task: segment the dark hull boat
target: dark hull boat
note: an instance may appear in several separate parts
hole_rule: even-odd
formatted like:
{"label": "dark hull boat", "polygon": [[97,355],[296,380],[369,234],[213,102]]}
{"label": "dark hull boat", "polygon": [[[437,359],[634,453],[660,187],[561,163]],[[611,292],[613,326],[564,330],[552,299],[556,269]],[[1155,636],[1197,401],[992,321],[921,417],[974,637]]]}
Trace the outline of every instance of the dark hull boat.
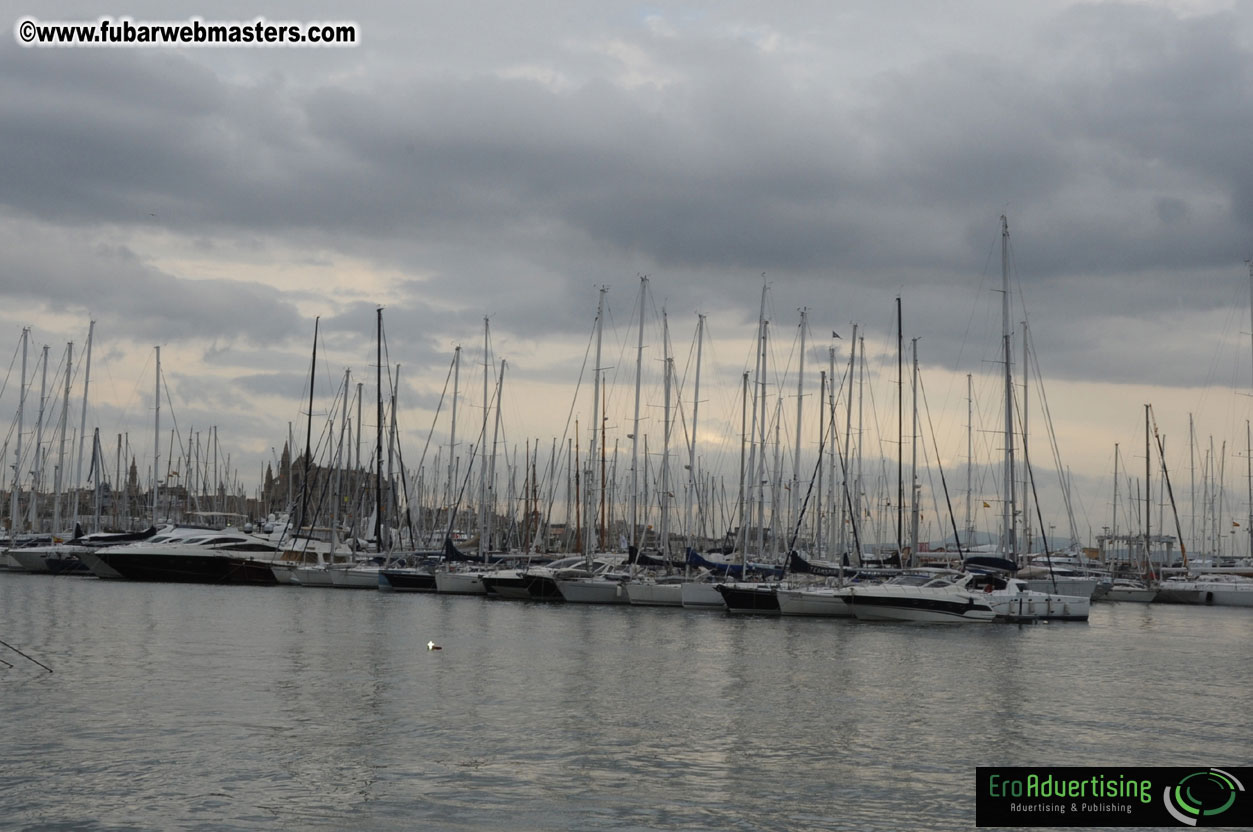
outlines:
{"label": "dark hull boat", "polygon": [[95,556],[127,580],[158,582],[263,585],[276,585],[277,581],[268,561],[261,561],[217,551],[200,553],[182,552],[175,554],[165,554],[115,551],[98,551]]}
{"label": "dark hull boat", "polygon": [[554,574],[550,573],[538,573],[532,572],[524,575],[524,584],[532,600],[545,601],[565,601],[564,597],[561,593]]}
{"label": "dark hull boat", "polygon": [[237,534],[208,532],[181,542],[138,543],[99,549],[91,555],[108,569],[129,580],[157,582],[262,585],[277,585],[277,580],[271,567],[277,553],[273,546],[261,540]]}
{"label": "dark hull boat", "polygon": [[716,588],[723,598],[729,612],[738,613],[777,615],[781,614],[778,599],[776,594],[777,584],[739,583],[719,584]]}
{"label": "dark hull boat", "polygon": [[428,569],[416,568],[391,568],[379,570],[379,588],[397,591],[422,592],[436,593],[436,585],[434,572]]}
{"label": "dark hull boat", "polygon": [[505,570],[486,574],[481,578],[487,596],[517,600],[530,600],[530,594],[526,584],[526,574],[518,570]]}

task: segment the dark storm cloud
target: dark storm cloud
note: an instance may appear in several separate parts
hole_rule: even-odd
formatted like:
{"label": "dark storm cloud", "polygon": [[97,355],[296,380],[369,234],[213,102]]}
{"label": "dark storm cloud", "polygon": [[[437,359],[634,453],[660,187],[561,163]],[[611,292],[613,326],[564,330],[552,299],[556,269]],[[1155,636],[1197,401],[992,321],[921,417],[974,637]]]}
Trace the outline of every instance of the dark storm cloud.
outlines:
{"label": "dark storm cloud", "polygon": [[301,319],[296,310],[277,290],[252,282],[223,279],[188,280],[165,272],[147,263],[125,244],[107,242],[111,235],[82,233],[77,231],[55,232],[48,227],[10,218],[0,224],[5,279],[0,288],[0,295],[33,311],[69,312],[97,317],[115,337],[173,343],[190,338],[242,338],[254,344],[271,344],[289,338]]}
{"label": "dark storm cloud", "polygon": [[[471,60],[467,49],[437,45],[438,20],[424,30],[433,48],[459,54],[448,72],[424,52],[420,70],[382,74],[363,47],[356,66],[303,76],[253,67],[232,73],[211,70],[213,55],[142,50],[0,50],[0,198],[12,218],[0,295],[62,309],[103,308],[134,338],[234,338],[285,346],[262,369],[291,396],[313,328],[293,304],[322,301],[338,308],[322,319],[328,352],[363,376],[373,355],[373,301],[329,300],[326,286],[283,291],[241,281],[187,281],[150,266],[127,231],[186,236],[207,258],[302,248],[329,273],[339,257],[387,270],[386,332],[416,401],[435,401],[455,343],[477,351],[483,315],[492,316],[494,345],[517,378],[566,376],[581,363],[600,284],[610,284],[613,313],[625,326],[640,272],[650,274],[678,329],[704,310],[723,337],[751,338],[763,271],[771,283],[776,331],[790,333],[797,305],[810,306],[815,329],[842,329],[853,319],[889,343],[893,295],[904,296],[907,334],[921,336],[924,359],[960,371],[976,369],[999,333],[997,213],[1010,215],[1015,277],[1026,293],[1043,361],[1060,377],[1183,384],[1214,347],[1195,341],[1109,342],[1127,315],[1165,325],[1229,305],[1253,224],[1253,172],[1246,144],[1253,131],[1253,69],[1244,10],[1189,17],[1136,5],[1075,6],[1008,38],[963,36],[960,48],[910,32],[919,54],[857,71],[806,24],[784,22],[798,50],[771,51],[768,33],[727,36],[689,25],[666,37],[634,22],[614,31],[612,49],[584,31],[510,40],[509,57]],[[527,355],[543,338],[572,346],[569,357]],[[241,386],[263,393],[269,377],[247,376]],[[523,73],[501,71],[521,62],[553,73]],[[242,350],[217,361],[250,366]],[[526,32],[544,33],[543,21],[527,20]]]}

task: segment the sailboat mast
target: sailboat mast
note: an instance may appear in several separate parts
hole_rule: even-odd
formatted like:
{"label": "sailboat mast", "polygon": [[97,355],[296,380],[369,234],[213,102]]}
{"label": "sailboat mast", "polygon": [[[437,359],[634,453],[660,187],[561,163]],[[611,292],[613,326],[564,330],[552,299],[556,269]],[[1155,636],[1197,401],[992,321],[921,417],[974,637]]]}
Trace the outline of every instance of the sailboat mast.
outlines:
{"label": "sailboat mast", "polygon": [[1022,326],[1023,358],[1022,377],[1023,395],[1021,411],[1022,433],[1023,487],[1022,491],[1024,503],[1023,518],[1023,550],[1030,553],[1032,544],[1031,517],[1032,513],[1029,509],[1030,483],[1030,465],[1028,451],[1028,421],[1029,411],[1028,400],[1029,392],[1028,377],[1030,369],[1030,360],[1028,348],[1028,323],[1023,321]]}
{"label": "sailboat mast", "polygon": [[1150,513],[1152,500],[1151,493],[1151,482],[1150,465],[1151,461],[1150,442],[1150,420],[1149,405],[1145,404],[1145,448],[1146,452],[1144,498],[1144,546],[1145,562],[1150,563],[1151,517]]}
{"label": "sailboat mast", "polygon": [[81,410],[80,425],[77,442],[77,458],[74,482],[74,495],[71,527],[76,527],[78,522],[79,508],[78,492],[82,483],[82,466],[83,448],[85,433],[86,415],[90,377],[92,348],[95,320],[89,322],[84,370],[85,374],[83,390],[83,401]]}
{"label": "sailboat mast", "polygon": [[637,546],[637,531],[639,527],[638,500],[639,489],[638,480],[638,459],[640,404],[642,361],[644,329],[645,301],[648,280],[648,276],[640,276],[639,316],[634,396],[634,412],[633,419],[631,459],[630,529],[628,538],[630,546]]}
{"label": "sailboat mast", "polygon": [[159,345],[155,347],[156,364],[154,389],[155,393],[154,451],[153,474],[153,489],[152,520],[154,526],[156,524],[159,505],[159,481],[158,476],[160,433],[160,351]]}
{"label": "sailboat mast", "polygon": [[[763,317],[761,326],[760,355],[760,374],[758,380],[758,396],[760,415],[758,423],[758,440],[759,450],[757,458],[757,470],[756,481],[758,489],[758,557],[764,556],[765,546],[765,502],[766,470],[766,432],[767,426],[766,405],[768,322]],[[763,287],[763,316],[765,291]]]}
{"label": "sailboat mast", "polygon": [[973,398],[972,375],[967,373],[967,398],[968,408],[967,441],[966,492],[965,521],[965,528],[968,541],[974,544],[972,512],[973,456]]}
{"label": "sailboat mast", "polygon": [[64,395],[59,428],[60,437],[57,463],[54,474],[55,487],[53,527],[51,531],[55,535],[60,528],[61,501],[62,491],[66,434],[68,425],[67,421],[72,372],[72,365],[73,343],[67,343],[65,383]]}
{"label": "sailboat mast", "polygon": [[[817,475],[817,486],[815,503],[818,509],[815,513],[815,521],[813,539],[813,549],[820,557],[823,553],[825,540],[823,525],[823,519],[826,512],[826,506],[824,490],[824,460],[822,454],[822,441],[826,420],[827,384],[827,370],[823,369],[820,373],[820,391],[818,399],[819,415],[818,419],[820,440],[818,462],[815,468]],[[834,481],[830,483],[832,492],[834,492]],[[830,517],[830,523],[834,525],[834,518]]]}
{"label": "sailboat mast", "polygon": [[897,557],[901,557],[903,548],[904,496],[903,467],[903,340],[901,299],[899,295],[896,300],[898,346],[898,428],[897,479],[898,490],[896,531]]}
{"label": "sailboat mast", "polygon": [[919,434],[917,389],[918,375],[917,337],[911,340],[912,354],[912,393],[911,397],[913,410],[911,432],[911,507],[909,565],[912,566],[917,558],[919,533],[919,501],[921,488],[918,473],[917,451]]}
{"label": "sailboat mast", "polygon": [[[851,340],[848,375],[849,381],[846,414],[845,441],[843,450],[844,460],[840,463],[845,498],[839,501],[842,516],[847,508],[848,517],[847,532],[845,523],[840,523],[839,544],[838,554],[843,555],[847,550],[848,539],[847,535],[853,531],[853,524],[859,521],[859,508],[860,502],[857,496],[857,487],[855,478],[851,490],[853,499],[849,499],[849,471],[852,449],[851,437],[852,433],[852,405],[854,397],[854,380],[857,369],[858,347],[858,324],[853,324]],[[831,412],[832,433],[835,437],[835,392],[834,349],[832,349],[830,406]],[[840,451],[832,441],[831,456],[831,479],[834,493],[836,459]],[[859,433],[859,448],[861,438]],[[833,492],[833,499],[837,499]]]}
{"label": "sailboat mast", "polygon": [[[456,435],[457,402],[459,395],[459,375],[461,348],[459,344],[454,350],[453,373],[453,392],[451,404],[450,423],[450,433],[447,489],[445,499],[445,503],[449,508],[450,513],[456,510],[454,505],[455,499]],[[453,517],[449,514],[450,528]]]}
{"label": "sailboat mast", "polygon": [[[839,499],[836,476],[836,443],[832,441],[828,452],[829,488],[829,496],[825,504],[829,507],[829,521],[823,548],[825,556],[829,558],[831,554],[843,551],[844,541],[845,512],[844,501]],[[835,364],[835,346],[828,347],[828,373],[829,381],[819,411],[825,415],[819,423],[828,423],[833,439],[838,435],[835,419],[836,389]],[[845,452],[847,455],[847,431],[850,420],[846,419],[846,435]],[[852,355],[850,355],[850,381],[851,379]],[[842,485],[846,490],[848,486],[846,479]]]}
{"label": "sailboat mast", "polygon": [[[506,361],[502,359],[500,367],[496,396],[496,405],[493,437],[490,460],[490,468],[488,482],[488,489],[492,496],[490,502],[491,504],[487,513],[487,526],[486,533],[489,539],[487,545],[490,545],[491,531],[495,516],[496,492],[496,473],[497,451],[501,422],[501,404],[503,392],[503,384],[506,368]],[[487,550],[483,548],[482,552],[485,565],[487,562]]]}
{"label": "sailboat mast", "polygon": [[746,453],[749,442],[748,427],[748,396],[749,374],[745,370],[742,376],[741,409],[741,442],[739,492],[739,530],[737,543],[742,553],[746,549],[750,510],[747,499],[747,470]]}
{"label": "sailboat mast", "polygon": [[1119,444],[1115,442],[1114,465],[1113,500],[1112,522],[1111,529],[1113,538],[1117,538],[1118,534],[1118,493],[1119,475],[1118,471],[1119,455]]}
{"label": "sailboat mast", "polygon": [[797,386],[797,405],[795,443],[793,458],[793,467],[791,488],[789,494],[789,517],[787,530],[790,535],[798,522],[800,482],[800,470],[802,435],[803,393],[807,319],[807,308],[800,308],[800,347]]}
{"label": "sailboat mast", "polygon": [[17,530],[19,525],[18,519],[19,513],[19,498],[21,486],[21,455],[23,424],[23,418],[26,396],[27,355],[29,335],[29,328],[25,326],[22,330],[22,351],[21,382],[19,392],[19,400],[13,470],[14,474],[11,496],[11,505],[9,539],[11,545],[15,544]]}
{"label": "sailboat mast", "polygon": [[[311,431],[314,391],[316,376],[316,361],[318,332],[320,317],[315,317],[315,328],[311,362],[308,411],[306,425],[306,444],[304,458],[304,470],[301,493],[301,509],[298,519],[297,532],[307,524],[308,496],[311,490],[310,476],[311,466]],[[216,449],[215,452],[215,481],[214,486],[216,498],[218,480],[216,472]]]}
{"label": "sailboat mast", "polygon": [[1016,552],[1015,527],[1015,482],[1013,412],[1012,337],[1010,321],[1009,260],[1008,252],[1009,236],[1007,217],[1001,214],[1002,306],[1002,330],[1004,377],[1004,429],[1005,449],[1003,487],[1005,491],[1002,522],[1003,536],[1003,552],[1007,558],[1013,559]]}
{"label": "sailboat mast", "polygon": [[[600,391],[603,323],[604,301],[607,288],[602,286],[599,291],[596,321],[596,348],[594,370],[593,403],[593,413],[591,427],[591,439],[588,456],[589,468],[594,469],[597,452],[598,433],[600,425]],[[586,564],[590,572],[592,553],[596,536],[596,478],[591,476],[586,478],[587,502],[585,540],[584,552]]]}
{"label": "sailboat mast", "polygon": [[44,345],[41,358],[42,366],[40,402],[36,426],[36,435],[34,449],[34,462],[31,500],[30,505],[30,524],[33,531],[39,532],[38,504],[39,492],[42,485],[42,462],[43,458],[42,445],[43,428],[46,402],[47,363],[49,347]]}
{"label": "sailboat mast", "polygon": [[487,512],[486,507],[488,468],[486,463],[484,443],[489,415],[489,371],[490,367],[489,354],[489,320],[485,315],[484,320],[483,363],[483,414],[481,436],[479,443],[480,467],[480,478],[478,524],[479,554],[481,558],[486,558],[487,544]]}
{"label": "sailboat mast", "polygon": [[[376,549],[381,554],[385,550],[384,531],[385,527],[383,481],[383,445],[384,415],[382,377],[382,307],[376,309],[377,322],[376,327],[376,402],[377,418],[375,480],[376,522],[375,531]],[[453,405],[455,410],[455,395]]]}
{"label": "sailboat mast", "polygon": [[333,564],[338,538],[339,516],[342,488],[342,475],[345,437],[348,420],[348,412],[350,404],[350,369],[345,368],[340,433],[335,456],[335,479],[332,500],[332,513],[330,537],[330,550],[329,559]]}
{"label": "sailboat mast", "polygon": [[660,496],[661,507],[660,524],[660,545],[663,558],[669,560],[669,523],[670,493],[669,468],[670,442],[672,426],[671,393],[673,370],[673,359],[669,352],[668,322],[663,312],[664,389],[663,447]]}
{"label": "sailboat mast", "polygon": [[694,533],[692,510],[697,486],[696,457],[697,439],[700,386],[700,377],[703,347],[703,333],[705,318],[704,314],[698,314],[697,349],[692,415],[691,441],[689,445],[688,482],[689,480],[686,513],[686,530],[685,537],[687,546],[694,549],[693,543]]}

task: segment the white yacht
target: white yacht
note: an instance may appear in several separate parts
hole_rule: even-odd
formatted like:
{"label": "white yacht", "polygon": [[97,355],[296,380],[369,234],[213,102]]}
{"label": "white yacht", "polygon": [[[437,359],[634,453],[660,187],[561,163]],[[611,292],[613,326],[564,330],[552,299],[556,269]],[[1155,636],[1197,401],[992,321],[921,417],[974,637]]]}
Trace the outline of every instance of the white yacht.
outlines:
{"label": "white yacht", "polygon": [[860,620],[883,621],[940,622],[991,622],[998,616],[983,592],[974,592],[968,587],[975,575],[954,573],[941,570],[918,570],[903,574],[881,584],[850,586],[848,602],[855,617]]}

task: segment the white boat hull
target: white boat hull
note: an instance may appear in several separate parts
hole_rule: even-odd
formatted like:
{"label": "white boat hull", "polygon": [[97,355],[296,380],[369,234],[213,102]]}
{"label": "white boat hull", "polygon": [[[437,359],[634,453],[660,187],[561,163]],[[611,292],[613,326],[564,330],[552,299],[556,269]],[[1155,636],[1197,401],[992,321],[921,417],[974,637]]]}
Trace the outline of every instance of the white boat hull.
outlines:
{"label": "white boat hull", "polygon": [[976,613],[962,614],[946,613],[924,610],[918,610],[896,607],[870,607],[853,603],[853,616],[862,621],[897,621],[921,623],[984,623],[994,621],[996,617],[993,611],[982,610]]}
{"label": "white boat hull", "polygon": [[594,579],[582,579],[566,580],[558,579],[556,583],[565,601],[569,603],[614,604],[620,604],[629,603],[621,582],[609,581]]}
{"label": "white boat hull", "polygon": [[1157,600],[1164,603],[1180,603],[1201,605],[1253,607],[1253,580],[1238,578],[1228,578],[1216,580],[1170,581],[1163,582]]}
{"label": "white boat hull", "polygon": [[726,604],[721,594],[716,590],[716,584],[705,582],[689,582],[681,585],[681,604],[686,608],[726,610]]}
{"label": "white boat hull", "polygon": [[294,577],[292,582],[307,587],[330,587],[334,586],[333,572],[338,571],[342,573],[343,569],[332,570],[325,567],[311,566],[303,566],[295,568]]}
{"label": "white boat hull", "polygon": [[1253,607],[1253,591],[1230,589],[1215,589],[1203,593],[1203,603],[1219,606],[1230,606]]}
{"label": "white boat hull", "polygon": [[379,572],[378,568],[368,569],[360,569],[352,568],[346,569],[335,568],[326,570],[330,574],[332,586],[337,588],[360,589],[372,589],[377,590],[379,586]]}
{"label": "white boat hull", "polygon": [[846,599],[848,594],[846,590],[824,589],[780,589],[776,593],[781,614],[792,616],[853,617],[853,611]]}
{"label": "white boat hull", "polygon": [[487,591],[483,583],[482,574],[475,572],[453,572],[439,571],[434,574],[437,593],[448,594],[473,595],[486,595]]}
{"label": "white boat hull", "polygon": [[1103,596],[1102,600],[1116,602],[1145,603],[1152,603],[1158,595],[1158,589],[1145,588],[1141,589],[1114,586]]}
{"label": "white boat hull", "polygon": [[1032,594],[1010,594],[988,593],[990,603],[999,618],[1011,621],[1038,620],[1063,620],[1080,621],[1089,619],[1091,601],[1088,597]]}
{"label": "white boat hull", "polygon": [[857,620],[874,621],[900,621],[924,623],[982,623],[996,620],[997,614],[982,592],[976,595],[963,591],[932,590],[928,587],[894,587],[886,585],[879,587],[853,587],[849,589],[849,604]]}
{"label": "white boat hull", "polygon": [[1055,578],[1042,577],[1025,579],[1031,591],[1047,594],[1093,598],[1101,584],[1101,579],[1096,577],[1064,576],[1059,576]]}
{"label": "white boat hull", "polygon": [[682,584],[676,583],[643,583],[633,582],[626,584],[625,588],[629,603],[633,605],[652,606],[682,606]]}

